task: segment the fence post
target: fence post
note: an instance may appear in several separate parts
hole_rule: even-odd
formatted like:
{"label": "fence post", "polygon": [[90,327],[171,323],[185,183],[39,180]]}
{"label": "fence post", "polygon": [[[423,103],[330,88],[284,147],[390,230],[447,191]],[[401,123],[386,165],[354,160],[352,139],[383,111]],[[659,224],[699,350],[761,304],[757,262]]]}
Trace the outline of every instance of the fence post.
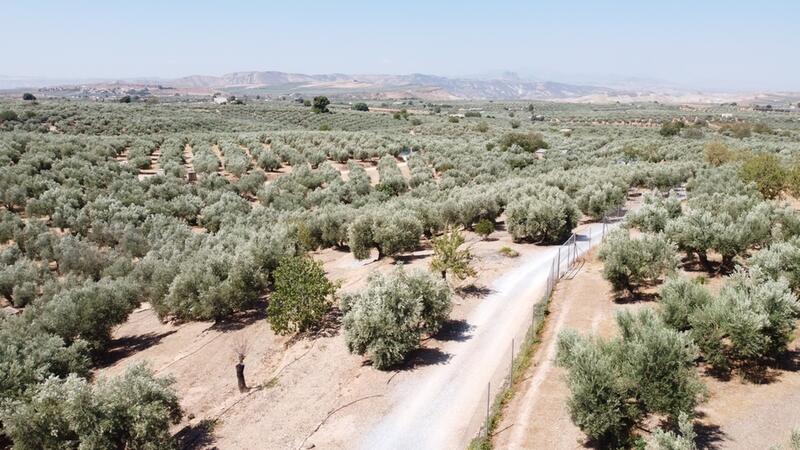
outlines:
{"label": "fence post", "polygon": [[558,249],[558,255],[557,260],[558,258],[557,269],[557,278],[560,278],[560,269],[561,263],[560,265],[561,260],[560,256],[561,252],[561,246],[559,246]]}
{"label": "fence post", "polygon": [[491,382],[487,383],[487,395],[486,410],[485,431],[485,436],[488,440],[489,432],[489,426],[490,404],[490,383]]}
{"label": "fence post", "polygon": [[513,381],[513,374],[514,354],[514,338],[512,338],[511,347],[511,357],[509,373],[509,387],[512,385]]}
{"label": "fence post", "polygon": [[577,238],[575,238],[573,242],[574,249],[573,250],[573,265],[577,260],[577,250],[578,252]]}

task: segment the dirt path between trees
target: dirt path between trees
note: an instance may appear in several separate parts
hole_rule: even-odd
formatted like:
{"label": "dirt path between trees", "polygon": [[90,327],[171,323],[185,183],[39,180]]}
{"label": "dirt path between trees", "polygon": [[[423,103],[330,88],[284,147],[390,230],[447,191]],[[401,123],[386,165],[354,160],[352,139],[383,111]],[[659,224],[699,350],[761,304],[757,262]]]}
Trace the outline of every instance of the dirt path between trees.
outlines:
{"label": "dirt path between trees", "polygon": [[640,308],[643,304],[623,305],[615,304],[610,287],[602,276],[602,266],[593,253],[586,258],[586,262],[574,279],[564,279],[558,284],[551,300],[549,317],[542,334],[542,341],[527,379],[507,407],[493,440],[496,448],[509,449],[575,449],[584,448],[582,442],[584,435],[571,421],[565,404],[569,391],[564,380],[564,370],[555,365],[558,333],[571,328],[582,333],[596,333],[602,336],[611,336],[616,332],[615,317],[618,310]]}
{"label": "dirt path between trees", "polygon": [[[558,248],[552,247],[537,255],[532,256],[491,284],[491,293],[466,318],[466,328],[470,331],[468,336],[448,343],[440,350],[448,355],[447,363],[423,368],[413,377],[401,382],[390,394],[393,403],[387,415],[368,433],[360,444],[362,449],[464,449],[479,430],[484,417],[488,386],[500,386],[510,364],[512,339],[519,343],[531,322],[533,307],[544,291],[546,281]],[[600,242],[604,224],[593,223],[580,227],[579,252],[584,252]]]}
{"label": "dirt path between trees", "polygon": [[[568,328],[609,338],[618,332],[615,319],[617,311],[657,307],[656,303],[616,304],[609,283],[602,278],[602,264],[591,256],[580,272],[573,280],[561,280],[551,300],[550,315],[542,335],[542,341],[526,380],[506,407],[501,421],[493,438],[494,447],[500,449],[585,449],[586,436],[571,421],[566,403],[570,393],[565,381],[565,371],[554,364],[558,334]],[[779,367],[770,370],[772,381],[764,384],[751,383],[735,377],[729,380],[721,380],[700,372],[708,391],[708,399],[697,408],[698,416],[695,424],[699,448],[742,449],[768,448],[787,442],[792,430],[800,426],[800,340],[796,338],[790,346],[790,351]]]}

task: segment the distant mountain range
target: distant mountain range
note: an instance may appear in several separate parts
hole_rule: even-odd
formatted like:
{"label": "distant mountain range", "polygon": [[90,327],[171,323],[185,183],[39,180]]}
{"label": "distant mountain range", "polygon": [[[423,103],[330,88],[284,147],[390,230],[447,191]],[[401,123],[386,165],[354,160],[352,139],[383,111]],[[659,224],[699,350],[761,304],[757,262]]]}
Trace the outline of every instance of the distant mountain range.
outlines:
{"label": "distant mountain range", "polygon": [[338,73],[313,75],[272,71],[231,72],[220,76],[195,75],[174,79],[70,80],[0,77],[0,89],[19,90],[23,88],[37,88],[44,94],[76,96],[75,92],[93,95],[103,92],[113,94],[129,90],[157,95],[191,94],[210,95],[216,92],[243,95],[255,95],[272,96],[292,94],[308,95],[316,93],[348,98],[391,99],[415,98],[426,100],[519,100],[570,101],[578,102],[655,101],[670,103],[688,103],[759,102],[787,103],[800,101],[800,93],[710,93],[670,87],[656,86],[649,88],[640,84],[634,86],[606,87],[589,84],[572,84],[550,81],[539,81],[507,72],[493,77],[458,78],[421,74],[396,75],[374,74],[344,74]]}

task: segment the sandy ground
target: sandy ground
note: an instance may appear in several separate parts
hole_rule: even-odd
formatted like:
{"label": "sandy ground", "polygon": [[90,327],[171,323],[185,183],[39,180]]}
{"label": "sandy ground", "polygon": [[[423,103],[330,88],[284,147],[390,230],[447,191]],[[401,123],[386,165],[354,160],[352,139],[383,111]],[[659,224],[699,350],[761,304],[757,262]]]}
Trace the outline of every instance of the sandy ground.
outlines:
{"label": "sandy ground", "polygon": [[703,377],[709,391],[709,400],[698,408],[699,420],[696,426],[703,444],[707,448],[742,449],[769,448],[775,445],[787,442],[793,429],[800,429],[800,339],[795,339],[790,348],[789,354],[780,366],[770,371],[771,381],[764,384],[755,384],[736,378],[729,380],[722,380],[708,376]]}
{"label": "sandy ground", "polygon": [[[619,304],[614,301],[610,286],[602,277],[602,264],[594,258],[590,258],[575,279],[560,281],[552,300],[551,313],[543,333],[543,340],[527,378],[507,407],[494,438],[495,448],[510,449],[531,449],[538,448],[569,449],[584,448],[585,436],[571,421],[566,406],[569,391],[564,380],[564,370],[554,365],[557,335],[562,329],[574,329],[607,337],[617,334],[615,315],[618,310],[656,306],[652,303]],[[787,441],[792,429],[800,427],[800,354],[800,338],[791,345],[790,354],[780,367],[770,371],[772,381],[766,384],[753,384],[736,377],[729,380],[720,380],[703,373],[703,380],[708,388],[708,400],[699,406],[696,426],[701,448],[748,449],[767,448]],[[722,280],[718,277],[710,280],[711,290],[718,290]]]}
{"label": "sandy ground", "polygon": [[[466,318],[467,335],[447,343],[441,349],[448,357],[445,364],[423,368],[416,374],[398,383],[391,393],[393,404],[387,415],[377,423],[359,444],[360,449],[454,449],[465,448],[478,431],[484,418],[487,393],[493,399],[496,392],[490,386],[500,386],[507,373],[511,360],[511,348],[513,341],[520,342],[531,323],[533,307],[541,297],[557,251],[556,247],[543,247],[538,253],[523,258],[520,265],[507,272],[490,285],[491,292]],[[602,224],[595,223],[580,227],[580,252],[584,252],[601,241]]]}
{"label": "sandy ground", "polygon": [[584,434],[571,422],[565,401],[569,394],[564,378],[564,369],[555,365],[557,337],[562,330],[573,329],[585,333],[596,333],[607,337],[616,334],[615,314],[622,309],[641,308],[643,303],[621,305],[614,302],[610,286],[602,277],[602,265],[592,252],[573,280],[566,278],[560,281],[551,301],[550,314],[542,335],[542,341],[526,380],[508,406],[494,438],[495,448],[510,449],[532,449],[537,448],[560,449],[583,448]]}
{"label": "sandy ground", "polygon": [[[475,289],[456,296],[452,321],[438,339],[428,339],[400,370],[380,372],[366,364],[365,358],[349,354],[341,335],[336,330],[328,336],[295,340],[273,335],[261,313],[255,312],[224,324],[197,322],[179,325],[160,323],[151,309],[145,304],[116,330],[114,344],[104,367],[98,370],[100,376],[118,374],[134,362],[145,361],[161,375],[173,377],[187,417],[175,430],[183,436],[184,448],[256,449],[294,449],[313,445],[317,448],[346,448],[355,446],[354,437],[365,434],[372,423],[388,412],[395,399],[391,395],[396,385],[429,369],[445,363],[449,356],[440,349],[453,339],[459,339],[466,333],[461,320],[482,303],[487,287],[502,274],[513,269],[548,248],[512,243],[508,233],[500,229],[484,242],[472,233],[466,233],[480,277],[459,285],[474,284]],[[333,250],[315,252],[312,256],[323,262],[329,277],[342,282],[342,292],[364,287],[368,274],[375,270],[390,271],[400,262],[409,267],[427,267],[432,251],[424,248],[394,261],[389,258],[379,261],[357,262],[349,253]],[[236,389],[234,348],[242,342],[248,342],[249,351],[245,362],[249,393],[241,394]],[[496,252],[503,246],[510,246],[522,255],[517,258],[507,258]],[[203,420],[218,419],[212,434],[203,433],[199,423]]]}

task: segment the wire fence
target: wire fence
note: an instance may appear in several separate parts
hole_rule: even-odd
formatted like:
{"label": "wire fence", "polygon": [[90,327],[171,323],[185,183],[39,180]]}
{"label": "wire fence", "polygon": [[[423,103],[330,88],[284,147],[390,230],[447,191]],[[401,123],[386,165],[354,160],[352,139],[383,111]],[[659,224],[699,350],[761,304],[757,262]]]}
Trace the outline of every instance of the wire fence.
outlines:
{"label": "wire fence", "polygon": [[594,244],[602,242],[611,230],[614,224],[620,220],[626,211],[620,207],[613,215],[606,217],[594,224],[589,225],[582,233],[573,233],[565,242],[558,246],[551,260],[550,268],[544,287],[544,291],[538,301],[534,303],[531,313],[531,321],[520,343],[512,338],[510,345],[510,353],[508,374],[504,376],[498,386],[493,389],[491,381],[487,383],[486,392],[486,415],[478,433],[479,438],[488,439],[493,426],[492,422],[498,418],[497,414],[502,406],[504,399],[502,394],[513,386],[515,369],[523,365],[524,359],[532,357],[532,345],[535,341],[542,326],[550,298],[558,282],[562,279],[571,279],[578,273],[583,264],[582,256],[590,250]]}

